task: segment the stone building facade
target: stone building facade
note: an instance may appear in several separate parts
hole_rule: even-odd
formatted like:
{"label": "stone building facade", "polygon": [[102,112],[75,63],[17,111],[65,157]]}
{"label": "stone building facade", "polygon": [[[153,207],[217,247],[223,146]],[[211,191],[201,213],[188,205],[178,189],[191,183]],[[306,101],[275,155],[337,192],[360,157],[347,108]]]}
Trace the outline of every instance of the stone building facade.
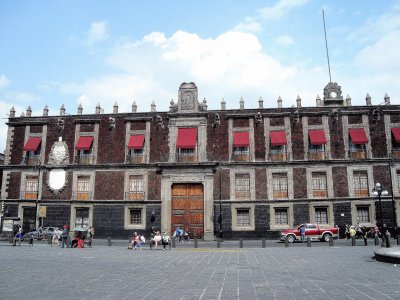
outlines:
{"label": "stone building facade", "polygon": [[[330,83],[325,87],[323,99],[317,98],[315,107],[302,107],[300,97],[296,107],[284,108],[279,97],[277,108],[264,108],[261,97],[258,108],[246,109],[242,98],[239,109],[227,109],[223,100],[219,110],[208,110],[206,100],[198,102],[197,89],[195,83],[184,83],[179,87],[177,104],[171,101],[169,111],[157,112],[153,103],[150,112],[137,112],[135,102],[130,113],[120,113],[116,103],[112,114],[103,114],[99,104],[94,114],[84,114],[80,105],[76,115],[66,115],[62,106],[59,115],[49,116],[47,107],[43,111],[43,116],[32,116],[30,107],[21,117],[15,117],[14,108],[10,112],[2,184],[1,196],[11,216],[20,217],[25,230],[39,226],[60,226],[67,224],[72,229],[94,226],[98,237],[126,238],[136,231],[148,234],[153,226],[163,231],[172,233],[177,226],[182,226],[195,236],[210,240],[223,231],[224,238],[243,238],[276,237],[280,230],[305,222],[316,222],[324,226],[329,226],[361,223],[371,227],[381,221],[393,226],[400,222],[397,212],[400,208],[400,106],[390,104],[390,98],[386,96],[384,105],[373,105],[368,97],[364,106],[351,106],[351,98],[343,99],[339,85]],[[379,200],[370,193],[378,181],[390,192]]]}

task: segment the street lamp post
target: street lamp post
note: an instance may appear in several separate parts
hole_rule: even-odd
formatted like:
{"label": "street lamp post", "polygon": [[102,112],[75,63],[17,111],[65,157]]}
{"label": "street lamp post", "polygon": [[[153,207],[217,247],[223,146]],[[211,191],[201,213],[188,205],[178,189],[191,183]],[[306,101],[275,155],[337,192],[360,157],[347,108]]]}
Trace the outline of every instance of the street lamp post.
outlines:
{"label": "street lamp post", "polygon": [[218,218],[219,226],[219,233],[220,241],[223,241],[223,237],[222,220],[222,197],[221,193],[222,185],[221,187],[222,182],[221,177],[222,168],[221,170],[221,165],[219,162],[219,214]]}
{"label": "street lamp post", "polygon": [[381,196],[385,196],[389,194],[388,193],[380,183],[376,183],[374,189],[373,187],[372,193],[374,196],[378,196],[379,206],[379,222],[377,219],[377,223],[378,223],[380,228],[384,227],[383,226],[383,218],[382,211]]}
{"label": "street lamp post", "polygon": [[39,230],[40,225],[39,212],[39,198],[41,194],[40,187],[41,164],[41,162],[40,158],[36,160],[35,166],[35,170],[38,169],[38,186],[37,191],[38,189],[35,206],[36,215],[35,220],[35,224],[36,230]]}

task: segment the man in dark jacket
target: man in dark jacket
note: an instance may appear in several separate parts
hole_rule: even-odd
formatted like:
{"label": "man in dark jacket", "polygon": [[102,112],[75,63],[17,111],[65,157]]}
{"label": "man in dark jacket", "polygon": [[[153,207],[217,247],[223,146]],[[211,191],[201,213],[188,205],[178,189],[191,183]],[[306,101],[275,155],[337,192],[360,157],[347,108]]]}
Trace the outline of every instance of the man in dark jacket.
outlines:
{"label": "man in dark jacket", "polygon": [[69,232],[68,227],[67,225],[64,225],[63,230],[61,234],[62,240],[62,246],[60,247],[64,248],[64,245],[67,245],[68,248],[67,241],[68,236]]}

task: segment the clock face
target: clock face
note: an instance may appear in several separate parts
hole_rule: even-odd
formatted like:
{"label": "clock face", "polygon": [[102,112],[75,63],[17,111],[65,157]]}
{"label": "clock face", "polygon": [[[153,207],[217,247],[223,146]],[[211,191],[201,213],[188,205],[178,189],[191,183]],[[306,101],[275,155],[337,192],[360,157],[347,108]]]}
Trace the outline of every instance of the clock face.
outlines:
{"label": "clock face", "polygon": [[335,92],[331,92],[330,95],[331,98],[336,98],[337,97],[337,93]]}

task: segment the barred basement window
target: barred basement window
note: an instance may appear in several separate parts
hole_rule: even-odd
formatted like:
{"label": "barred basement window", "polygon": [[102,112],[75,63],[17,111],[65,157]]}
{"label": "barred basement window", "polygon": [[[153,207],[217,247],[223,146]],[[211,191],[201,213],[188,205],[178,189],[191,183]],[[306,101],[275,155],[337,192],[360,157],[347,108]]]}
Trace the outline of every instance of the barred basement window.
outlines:
{"label": "barred basement window", "polygon": [[135,209],[130,209],[130,224],[133,225],[138,225],[142,223],[142,209],[134,208]]}
{"label": "barred basement window", "polygon": [[280,225],[288,225],[288,212],[287,208],[279,208],[275,209],[275,224]]}
{"label": "barred basement window", "polygon": [[250,210],[248,209],[237,209],[237,226],[250,226]]}
{"label": "barred basement window", "polygon": [[315,222],[318,224],[328,224],[328,209],[326,208],[315,208]]}
{"label": "barred basement window", "polygon": [[370,219],[369,208],[368,206],[358,206],[357,209],[357,222],[360,223],[370,223]]}
{"label": "barred basement window", "polygon": [[250,175],[248,174],[236,174],[235,177],[235,198],[238,199],[250,199]]}
{"label": "barred basement window", "polygon": [[354,191],[354,195],[360,197],[369,196],[368,185],[368,176],[366,171],[354,171],[353,174],[353,181]]}

